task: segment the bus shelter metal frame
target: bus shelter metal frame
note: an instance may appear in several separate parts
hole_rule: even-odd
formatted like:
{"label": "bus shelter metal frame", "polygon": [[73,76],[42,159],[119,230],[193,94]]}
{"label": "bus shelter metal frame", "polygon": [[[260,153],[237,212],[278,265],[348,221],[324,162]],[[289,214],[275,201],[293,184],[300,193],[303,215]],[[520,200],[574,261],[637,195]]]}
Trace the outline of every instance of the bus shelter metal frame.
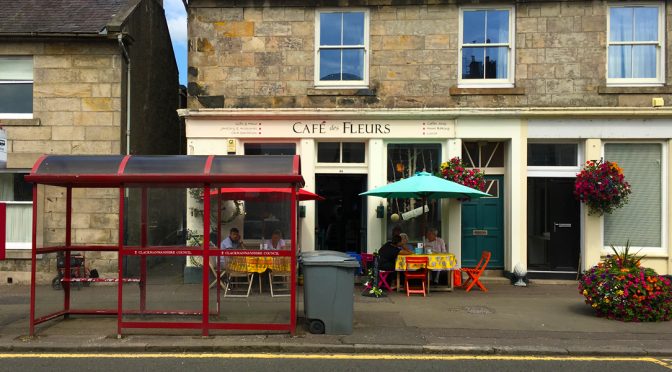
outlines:
{"label": "bus shelter metal frame", "polygon": [[[182,174],[151,173],[147,174],[132,174],[124,173],[126,166],[131,158],[151,158],[151,156],[123,156],[116,174],[86,174],[78,173],[60,174],[38,173],[40,166],[47,159],[54,156],[45,155],[38,159],[26,180],[33,183],[32,249],[30,317],[29,334],[34,337],[36,325],[62,316],[66,319],[70,315],[117,315],[117,333],[120,338],[124,329],[151,328],[174,329],[200,329],[203,336],[209,335],[209,330],[243,330],[286,331],[295,335],[296,325],[297,298],[296,287],[298,219],[298,190],[305,184],[300,172],[300,156],[292,156],[292,174],[212,174],[211,169],[215,155],[208,156],[202,173]],[[189,246],[152,246],[148,245],[147,228],[148,224],[147,197],[147,187],[204,187],[204,211],[210,210],[213,196],[217,198],[217,202],[221,207],[221,196],[216,192],[211,195],[211,188],[234,183],[240,188],[245,189],[244,183],[256,184],[249,189],[257,189],[259,184],[269,184],[278,189],[277,183],[288,185],[287,190],[290,203],[291,250],[232,250],[210,249],[210,234],[204,232],[202,245],[199,250]],[[220,256],[266,256],[291,257],[290,303],[289,323],[211,323],[208,316],[220,314],[220,285],[217,285],[217,308],[212,312],[210,308],[209,271],[208,263],[211,257],[217,257],[217,281],[220,274]],[[202,307],[201,311],[183,310],[146,310],[147,256],[200,256],[202,260]],[[72,188],[119,188],[118,245],[72,245]],[[63,246],[37,247],[37,223],[38,189],[39,184],[64,187],[66,192],[65,242]],[[64,252],[65,260],[63,281],[64,299],[62,310],[36,318],[36,272],[37,254]],[[71,282],[117,282],[117,309],[72,309],[70,300]],[[85,252],[118,252],[118,278],[71,278],[71,255],[72,251]],[[130,187],[141,187],[140,246],[129,246],[124,244],[125,190]],[[153,321],[125,321],[123,315],[201,315],[201,322],[188,321],[169,322]],[[139,310],[123,309],[123,283],[138,283],[140,288]],[[140,257],[140,278],[124,278],[123,273],[124,257]],[[217,239],[221,242],[221,211],[218,211]],[[210,213],[203,213],[203,227],[210,226]]]}

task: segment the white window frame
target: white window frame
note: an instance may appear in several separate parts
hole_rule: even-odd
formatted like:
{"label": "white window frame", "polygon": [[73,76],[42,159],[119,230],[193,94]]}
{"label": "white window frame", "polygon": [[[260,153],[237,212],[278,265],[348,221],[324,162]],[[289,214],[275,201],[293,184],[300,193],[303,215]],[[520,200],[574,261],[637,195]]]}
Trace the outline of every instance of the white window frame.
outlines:
{"label": "white window frame", "polygon": [[[364,174],[368,173],[369,154],[368,153],[368,141],[341,139],[316,139],[314,143],[315,162],[316,172],[314,173],[333,173]],[[342,162],[343,150],[343,142],[350,143],[363,143],[365,147],[364,150],[364,163],[346,163]],[[318,162],[318,144],[326,142],[339,143],[339,162],[330,163]]]}
{"label": "white window frame", "polygon": [[[639,86],[659,86],[664,85],[665,79],[665,7],[663,2],[634,2],[632,3],[613,3],[609,4],[607,9],[606,70],[606,74],[607,86],[621,86],[625,87],[630,86],[634,87]],[[610,24],[611,18],[610,16],[612,8],[634,8],[637,7],[658,7],[658,42],[639,42],[635,41],[613,42],[610,41]],[[609,47],[612,45],[657,45],[656,56],[656,78],[609,78]]]}
{"label": "white window frame", "polygon": [[[359,89],[368,88],[369,84],[370,34],[369,23],[370,15],[368,9],[363,9],[354,8],[352,9],[334,8],[332,9],[316,9],[315,14],[315,31],[314,54],[314,84],[315,88]],[[364,45],[348,45],[348,48],[341,46],[320,46],[320,15],[324,13],[364,13]],[[335,81],[320,81],[320,49],[348,49],[347,48],[359,49],[364,49],[364,53],[363,80]]]}
{"label": "white window frame", "polygon": [[[34,112],[29,113],[0,113],[0,119],[33,119]],[[26,84],[30,83],[34,87],[34,66],[33,68],[33,79],[29,80],[0,80],[0,84]],[[33,62],[33,67],[34,65],[34,58],[31,56],[26,56],[4,55],[0,55],[0,59],[5,58],[13,57],[14,58],[30,58]],[[31,107],[33,106],[33,102],[31,102]]]}
{"label": "white window frame", "polygon": [[[661,211],[661,224],[660,228],[661,234],[661,247],[645,247],[631,246],[632,251],[651,258],[660,257],[668,257],[667,247],[668,233],[667,235],[668,215],[668,168],[668,150],[667,143],[662,141],[634,141],[627,140],[623,141],[602,141],[601,158],[605,159],[605,149],[607,144],[657,144],[661,145]],[[613,253],[610,246],[605,245],[605,237],[604,226],[605,218],[601,216],[601,230],[600,228],[602,246],[601,255],[604,256]],[[615,248],[623,248],[619,246]]]}
{"label": "white window frame", "polygon": [[583,158],[584,152],[584,147],[582,142],[578,141],[564,141],[560,140],[556,141],[544,140],[539,141],[529,140],[528,144],[577,144],[576,165],[572,166],[527,166],[527,177],[545,177],[568,178],[576,177],[576,175],[580,172],[584,162]]}
{"label": "white window frame", "polygon": [[[459,12],[458,43],[459,43],[458,60],[458,87],[463,88],[510,88],[514,87],[515,78],[514,74],[515,70],[515,21],[516,17],[515,12],[515,6],[511,5],[493,6],[460,7]],[[463,17],[465,11],[476,11],[479,10],[509,10],[509,43],[495,43],[463,44],[463,30],[464,24]],[[508,66],[506,79],[462,79],[462,51],[464,46],[469,47],[487,47],[508,46]]]}

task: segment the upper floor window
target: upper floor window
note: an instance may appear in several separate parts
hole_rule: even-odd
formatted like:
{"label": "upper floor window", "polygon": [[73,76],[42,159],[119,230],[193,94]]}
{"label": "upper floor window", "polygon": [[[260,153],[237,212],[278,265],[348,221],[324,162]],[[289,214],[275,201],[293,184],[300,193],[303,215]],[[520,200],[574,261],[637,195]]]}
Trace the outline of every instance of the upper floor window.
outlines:
{"label": "upper floor window", "polygon": [[609,7],[607,83],[611,85],[649,85],[662,84],[664,80],[664,33],[663,4],[614,5]]}
{"label": "upper floor window", "polygon": [[494,8],[460,8],[460,33],[459,37],[460,47],[458,85],[464,87],[474,86],[481,87],[494,86],[492,87],[513,86],[514,56],[514,44],[513,7],[498,7]]}
{"label": "upper floor window", "polygon": [[0,56],[0,118],[32,118],[33,106],[33,61],[32,57],[15,56]]}
{"label": "upper floor window", "polygon": [[316,50],[315,87],[361,88],[368,86],[368,32],[368,11],[330,11],[318,10],[316,26]]}

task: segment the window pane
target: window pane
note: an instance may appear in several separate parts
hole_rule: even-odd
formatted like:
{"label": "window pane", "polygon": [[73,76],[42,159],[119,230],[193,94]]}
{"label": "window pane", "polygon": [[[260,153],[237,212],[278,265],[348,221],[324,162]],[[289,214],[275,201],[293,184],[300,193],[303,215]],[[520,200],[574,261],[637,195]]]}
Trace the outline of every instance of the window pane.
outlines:
{"label": "window pane", "polygon": [[245,155],[295,155],[296,151],[295,149],[296,145],[292,143],[245,143],[244,148]]}
{"label": "window pane", "polygon": [[318,163],[340,163],[340,142],[318,142]]}
{"label": "window pane", "polygon": [[342,145],[342,163],[365,163],[365,144],[358,142],[352,143],[348,142],[344,142]]}
{"label": "window pane", "polygon": [[485,78],[490,79],[506,79],[508,75],[508,47],[490,47],[486,49],[486,65]]}
{"label": "window pane", "polygon": [[341,27],[342,13],[320,13],[320,45],[341,45]]}
{"label": "window pane", "polygon": [[[394,182],[412,175],[419,171],[434,173],[438,172],[441,161],[440,156],[441,144],[388,144],[387,181]],[[422,235],[425,227],[423,215],[419,217],[388,224],[388,237],[394,225],[399,225],[404,233],[407,233],[411,242],[422,241]],[[417,208],[421,208],[422,203],[421,199],[389,199],[387,208],[388,216],[395,213],[399,214],[407,212]],[[429,227],[440,227],[440,200],[428,200],[429,209],[427,219]]]}
{"label": "window pane", "polygon": [[33,113],[33,83],[22,84],[0,84],[0,113]]}
{"label": "window pane", "polygon": [[462,53],[462,79],[484,79],[484,70],[483,66],[484,58],[485,48],[463,48]]}
{"label": "window pane", "polygon": [[0,80],[33,80],[33,61],[32,57],[0,57]]}
{"label": "window pane", "polygon": [[341,64],[340,66],[341,58],[341,50],[321,50],[319,54],[320,56],[320,81],[335,80],[341,80]]}
{"label": "window pane", "polygon": [[509,10],[491,10],[487,12],[487,34],[486,43],[508,43],[509,39]]}
{"label": "window pane", "polygon": [[609,46],[609,61],[608,65],[609,73],[609,78],[628,78],[632,77],[631,72],[632,71],[631,60],[632,46],[626,45]]}
{"label": "window pane", "polygon": [[364,21],[365,17],[363,12],[349,12],[343,14],[343,28],[344,32],[343,37],[343,45],[364,45]]}
{"label": "window pane", "polygon": [[475,11],[463,11],[463,44],[478,43],[485,43],[485,26],[486,10],[477,10]]}
{"label": "window pane", "polygon": [[578,144],[528,144],[528,166],[577,166]]}
{"label": "window pane", "polygon": [[629,198],[629,203],[604,218],[604,244],[622,246],[629,240],[631,245],[641,247],[661,247],[662,201],[662,179],[661,174],[663,163],[661,144],[605,144],[605,160],[616,161],[623,170],[626,181],[630,183],[633,191]]}
{"label": "window pane", "polygon": [[609,20],[610,28],[610,41],[632,41],[633,37],[632,33],[633,29],[633,8],[613,7],[610,10],[610,16]]}
{"label": "window pane", "polygon": [[0,200],[5,201],[32,201],[32,185],[24,180],[24,174],[18,173],[0,173]]}
{"label": "window pane", "polygon": [[658,7],[638,7],[634,9],[634,25],[635,41],[658,41]]}
{"label": "window pane", "polygon": [[652,45],[638,45],[633,47],[632,52],[633,56],[632,67],[633,68],[632,75],[633,78],[656,78],[656,65],[657,61],[656,54],[656,46]]}
{"label": "window pane", "polygon": [[364,70],[364,50],[360,49],[347,49],[342,51],[343,59],[343,71],[342,80],[363,80]]}

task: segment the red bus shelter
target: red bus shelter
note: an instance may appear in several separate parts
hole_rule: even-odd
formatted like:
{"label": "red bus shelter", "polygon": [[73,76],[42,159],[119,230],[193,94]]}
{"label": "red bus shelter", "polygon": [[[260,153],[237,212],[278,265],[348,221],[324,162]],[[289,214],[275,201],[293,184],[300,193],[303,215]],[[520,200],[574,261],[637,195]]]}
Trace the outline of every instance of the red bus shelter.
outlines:
{"label": "red bus shelter", "polygon": [[[206,336],[218,330],[259,330],[296,332],[296,266],[299,188],[303,185],[299,156],[42,156],[25,179],[33,184],[33,209],[30,334],[34,336],[36,325],[58,318],[73,315],[116,315],[118,336],[126,329],[141,328],[192,329]],[[169,239],[160,229],[169,211],[182,210],[181,217],[199,239],[188,241],[187,236],[178,234]],[[219,249],[221,241],[227,237],[232,226],[240,229],[246,245],[237,249]],[[282,233],[287,249],[260,249],[271,231]],[[283,274],[286,286],[285,295],[273,295],[273,274]],[[97,277],[88,275],[89,260],[104,264]],[[232,283],[242,281],[248,289],[235,296]],[[186,269],[197,270],[197,282],[187,280]],[[55,267],[60,267],[60,274],[53,279]],[[236,193],[220,192],[235,187]]]}

